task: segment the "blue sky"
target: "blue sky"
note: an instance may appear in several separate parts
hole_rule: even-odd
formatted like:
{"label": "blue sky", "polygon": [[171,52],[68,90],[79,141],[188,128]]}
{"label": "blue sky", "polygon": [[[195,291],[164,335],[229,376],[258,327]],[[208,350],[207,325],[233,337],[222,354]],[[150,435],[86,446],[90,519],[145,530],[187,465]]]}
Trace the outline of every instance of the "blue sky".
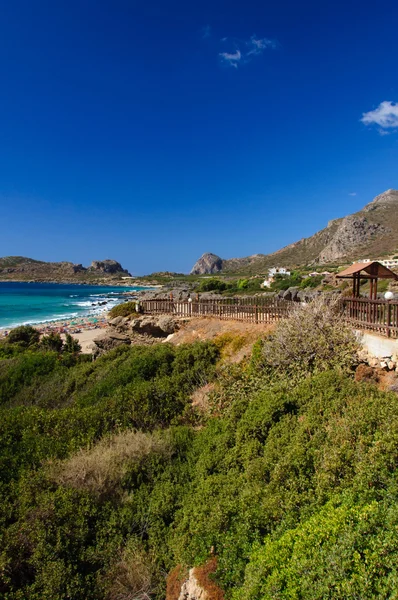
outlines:
{"label": "blue sky", "polygon": [[398,49],[396,42],[398,3],[388,0],[383,3],[348,1],[167,1],[159,2],[65,0],[55,2],[14,0],[0,3],[0,255],[23,255],[44,260],[68,260],[88,264],[92,259],[115,258],[136,274],[165,270],[187,272],[202,253],[209,250],[225,258],[274,251],[325,226],[329,220],[358,210],[380,192],[398,186]]}

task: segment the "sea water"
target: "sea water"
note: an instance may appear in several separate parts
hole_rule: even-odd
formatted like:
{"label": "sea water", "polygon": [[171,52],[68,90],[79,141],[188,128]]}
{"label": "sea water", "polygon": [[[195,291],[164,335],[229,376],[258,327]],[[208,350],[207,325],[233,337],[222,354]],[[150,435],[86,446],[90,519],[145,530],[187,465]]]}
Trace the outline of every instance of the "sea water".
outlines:
{"label": "sea water", "polygon": [[0,329],[9,328],[24,324],[35,324],[48,322],[54,320],[67,320],[84,317],[94,317],[109,310],[117,304],[125,300],[124,291],[138,291],[144,289],[140,287],[115,287],[72,284],[36,283],[0,282]]}

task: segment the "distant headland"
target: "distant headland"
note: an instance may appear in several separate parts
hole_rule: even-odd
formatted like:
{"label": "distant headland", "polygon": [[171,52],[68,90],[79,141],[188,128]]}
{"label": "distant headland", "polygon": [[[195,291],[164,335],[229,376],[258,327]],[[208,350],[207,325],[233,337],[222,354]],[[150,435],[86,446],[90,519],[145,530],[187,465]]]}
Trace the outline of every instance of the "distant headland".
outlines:
{"label": "distant headland", "polygon": [[85,267],[81,264],[75,264],[71,262],[46,262],[20,256],[9,256],[0,258],[0,281],[39,282],[98,284],[109,285],[126,285],[131,282],[132,277],[128,270],[124,269],[120,263],[112,259],[100,260],[93,260],[90,266]]}

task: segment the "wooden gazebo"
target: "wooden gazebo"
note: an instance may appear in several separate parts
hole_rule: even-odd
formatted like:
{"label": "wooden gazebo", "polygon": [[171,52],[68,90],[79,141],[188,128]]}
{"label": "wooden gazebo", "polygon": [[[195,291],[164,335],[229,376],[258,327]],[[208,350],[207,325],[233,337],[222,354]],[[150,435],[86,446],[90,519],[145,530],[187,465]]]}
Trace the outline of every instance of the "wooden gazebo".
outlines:
{"label": "wooden gazebo", "polygon": [[360,283],[361,279],[370,279],[370,299],[377,299],[377,285],[378,279],[391,279],[398,280],[398,275],[377,261],[374,261],[366,263],[355,263],[343,271],[336,275],[337,278],[346,279],[353,279],[353,297],[360,297]]}

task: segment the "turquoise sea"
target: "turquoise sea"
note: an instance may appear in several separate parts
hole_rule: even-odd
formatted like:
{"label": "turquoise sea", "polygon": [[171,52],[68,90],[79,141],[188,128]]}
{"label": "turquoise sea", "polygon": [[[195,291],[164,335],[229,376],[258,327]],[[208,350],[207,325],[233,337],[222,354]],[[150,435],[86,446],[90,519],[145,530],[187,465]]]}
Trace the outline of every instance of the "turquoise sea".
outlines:
{"label": "turquoise sea", "polygon": [[24,324],[31,324],[42,323],[54,320],[98,315],[111,309],[114,305],[124,301],[123,292],[140,290],[145,288],[135,287],[104,287],[85,285],[76,285],[45,283],[32,283],[0,282],[0,329],[9,328]]}

